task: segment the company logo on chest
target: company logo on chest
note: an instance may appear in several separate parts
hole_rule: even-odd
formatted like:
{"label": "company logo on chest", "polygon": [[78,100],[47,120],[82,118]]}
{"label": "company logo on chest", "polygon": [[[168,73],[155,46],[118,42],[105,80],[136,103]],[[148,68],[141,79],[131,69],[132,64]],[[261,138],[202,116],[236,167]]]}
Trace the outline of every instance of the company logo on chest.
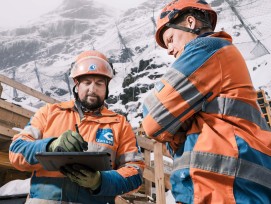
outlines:
{"label": "company logo on chest", "polygon": [[102,143],[107,144],[113,146],[114,144],[114,138],[113,134],[112,129],[98,129],[97,133],[96,134],[96,142],[98,143]]}

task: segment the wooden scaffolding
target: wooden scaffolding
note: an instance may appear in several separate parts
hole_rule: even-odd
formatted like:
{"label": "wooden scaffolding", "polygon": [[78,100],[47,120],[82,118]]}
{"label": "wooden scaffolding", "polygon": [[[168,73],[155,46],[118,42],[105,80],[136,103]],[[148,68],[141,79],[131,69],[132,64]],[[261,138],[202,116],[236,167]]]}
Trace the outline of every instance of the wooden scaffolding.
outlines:
{"label": "wooden scaffolding", "polygon": [[269,126],[271,126],[271,100],[269,100],[267,99],[267,95],[264,90],[260,90],[258,91],[257,92],[257,100],[263,114]]}
{"label": "wooden scaffolding", "polygon": [[[138,191],[142,194],[135,194],[131,196],[127,195],[123,196],[119,196],[115,199],[117,204],[134,203],[134,204],[149,203],[166,204],[166,191],[172,189],[169,180],[169,173],[165,173],[165,167],[164,157],[170,157],[164,145],[146,137],[142,128],[140,128],[135,130],[139,146],[143,149],[146,166],[143,173],[144,183],[143,187]],[[14,134],[18,133],[18,130],[14,129],[14,127],[22,129],[28,122],[31,116],[35,113],[15,104],[8,102],[1,98],[0,99],[0,115],[5,117],[0,118],[0,187],[9,181],[17,179],[25,179],[30,177],[31,172],[21,172],[13,168],[10,164],[8,157],[8,151],[11,140]],[[30,88],[24,85],[10,79],[0,74],[0,84],[2,83],[12,87],[37,98],[45,102],[54,103],[58,101]],[[261,90],[257,92],[258,96],[258,102],[261,108],[263,114],[269,125],[271,121],[271,108],[270,110],[271,101],[268,101],[265,91]],[[155,193],[156,199],[151,199]],[[0,85],[0,92],[2,91],[2,87]],[[151,155],[153,155],[153,160],[151,159]]]}

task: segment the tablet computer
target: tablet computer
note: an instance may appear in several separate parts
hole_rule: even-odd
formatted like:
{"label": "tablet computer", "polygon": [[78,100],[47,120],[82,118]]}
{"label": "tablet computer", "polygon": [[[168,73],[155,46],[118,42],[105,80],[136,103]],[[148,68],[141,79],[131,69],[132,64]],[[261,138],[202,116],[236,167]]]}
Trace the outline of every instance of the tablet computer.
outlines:
{"label": "tablet computer", "polygon": [[59,171],[59,169],[63,166],[73,164],[80,164],[90,168],[91,169],[95,171],[99,171],[110,170],[112,169],[111,162],[111,158],[109,153],[101,152],[39,152],[35,155],[37,160],[38,160],[45,170],[52,171]]}

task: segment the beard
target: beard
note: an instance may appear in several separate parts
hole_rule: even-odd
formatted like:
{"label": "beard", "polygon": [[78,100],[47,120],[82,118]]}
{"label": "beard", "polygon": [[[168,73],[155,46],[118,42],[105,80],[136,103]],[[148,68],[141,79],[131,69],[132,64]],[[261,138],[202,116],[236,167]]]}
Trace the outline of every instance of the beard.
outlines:
{"label": "beard", "polygon": [[89,110],[94,110],[100,108],[104,103],[99,96],[95,95],[91,95],[95,97],[96,97],[96,101],[94,102],[88,102],[87,98],[88,96],[86,95],[81,101],[82,106],[85,108]]}

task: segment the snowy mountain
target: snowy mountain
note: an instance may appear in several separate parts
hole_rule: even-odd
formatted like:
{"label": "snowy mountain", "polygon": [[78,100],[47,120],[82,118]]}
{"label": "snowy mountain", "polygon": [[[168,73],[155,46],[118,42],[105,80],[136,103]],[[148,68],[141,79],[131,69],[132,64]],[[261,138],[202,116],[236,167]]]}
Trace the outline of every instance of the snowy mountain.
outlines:
{"label": "snowy mountain", "polygon": [[[43,92],[52,97],[62,101],[69,100],[72,96],[70,90],[72,86],[72,81],[67,79],[70,67],[76,55],[85,50],[96,49],[106,54],[112,62],[117,73],[110,85],[110,96],[107,101],[109,108],[125,115],[134,127],[137,127],[142,119],[142,101],[154,84],[165,72],[167,68],[175,59],[167,55],[166,51],[157,46],[154,39],[155,23],[161,9],[169,0],[146,1],[140,5],[124,12],[92,0],[65,0],[60,7],[43,16],[26,26],[10,30],[0,30],[0,73],[16,80],[32,88]],[[215,31],[224,30],[232,35],[234,44],[239,48],[246,60],[256,90],[262,88],[271,96],[271,59],[270,55],[271,47],[271,36],[269,30],[271,26],[271,0],[207,0],[218,13],[218,23]],[[15,91],[10,87],[3,85],[4,91],[1,97],[18,104],[31,108],[32,112],[44,103],[19,91]],[[4,186],[0,190],[0,195],[4,195],[14,193],[15,185],[17,194],[28,192],[29,186],[29,179],[23,182],[15,181]],[[172,195],[168,192],[167,203],[174,203]]]}
{"label": "snowy mountain", "polygon": [[77,0],[79,1],[66,0],[61,7],[45,16],[33,24],[27,27],[23,27],[8,31],[4,31],[0,33],[1,37],[1,45],[0,56],[1,54],[0,65],[1,69],[3,69],[14,66],[18,67],[23,64],[26,64],[34,60],[46,66],[49,66],[61,59],[68,59],[68,56],[64,57],[65,54],[73,55],[77,54],[76,50],[80,49],[82,45],[82,41],[90,40],[96,36],[102,35],[108,28],[108,19],[112,19],[112,11],[110,8],[106,8],[104,5],[100,5],[93,1]]}
{"label": "snowy mountain", "polygon": [[[126,115],[135,128],[142,119],[142,101],[154,84],[165,72],[167,68],[175,59],[167,55],[166,51],[156,45],[154,38],[156,19],[161,9],[169,0],[146,1],[137,7],[122,12],[93,0],[65,0],[60,7],[28,25],[28,26],[0,32],[0,73],[16,80],[34,89],[39,90],[54,98],[61,100],[69,100],[72,96],[70,90],[73,81],[67,79],[70,66],[76,55],[82,51],[90,49],[95,49],[105,53],[113,64],[117,73],[110,85],[110,97],[107,101],[109,108]],[[271,49],[271,37],[268,31],[270,27],[270,15],[271,4],[270,0],[257,1],[253,0],[208,0],[218,13],[218,23],[216,31],[224,30],[232,35],[234,42],[246,59],[251,76],[256,89],[263,88],[271,95],[271,74],[269,70],[271,65],[271,58],[269,53]],[[4,92],[2,96],[10,101],[14,98],[17,103],[32,106],[36,108],[42,105],[39,101],[20,92],[16,96],[10,87],[4,86]],[[36,79],[38,74],[40,80]]]}

